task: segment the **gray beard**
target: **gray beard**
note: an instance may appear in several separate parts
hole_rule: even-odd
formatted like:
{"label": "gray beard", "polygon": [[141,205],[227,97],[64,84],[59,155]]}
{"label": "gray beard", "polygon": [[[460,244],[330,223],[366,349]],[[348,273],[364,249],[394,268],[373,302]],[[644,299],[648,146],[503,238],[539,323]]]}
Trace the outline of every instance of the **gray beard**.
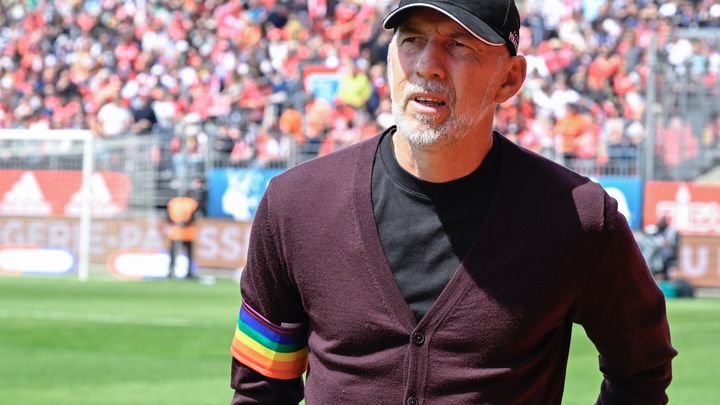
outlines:
{"label": "gray beard", "polygon": [[428,150],[450,145],[456,143],[462,136],[465,130],[470,127],[472,123],[470,118],[466,113],[459,116],[452,116],[439,126],[432,126],[429,117],[422,115],[416,115],[413,121],[403,113],[401,103],[397,102],[392,102],[392,114],[395,120],[399,133],[403,135],[411,145],[422,150]]}
{"label": "gray beard", "polygon": [[[439,84],[429,81],[419,84],[408,84],[400,95],[391,94],[391,111],[399,132],[412,146],[422,150],[431,150],[454,144],[464,136],[466,131],[479,122],[482,115],[480,111],[475,114],[454,114],[455,94]],[[433,126],[431,117],[421,114],[414,114],[414,120],[407,116],[403,111],[412,93],[425,91],[446,94],[448,100],[447,104],[450,109],[449,118],[438,126]],[[485,105],[484,100],[480,105]]]}

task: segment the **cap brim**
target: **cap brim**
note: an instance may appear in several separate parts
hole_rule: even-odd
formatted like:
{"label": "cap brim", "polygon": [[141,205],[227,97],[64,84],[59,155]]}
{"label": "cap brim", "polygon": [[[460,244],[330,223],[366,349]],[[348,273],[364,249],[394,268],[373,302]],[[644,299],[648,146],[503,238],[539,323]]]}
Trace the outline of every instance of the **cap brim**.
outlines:
{"label": "cap brim", "polygon": [[442,13],[450,18],[469,32],[475,37],[485,43],[492,46],[506,46],[505,39],[488,25],[476,16],[468,11],[458,6],[443,2],[426,1],[422,3],[415,3],[400,7],[394,10],[387,15],[383,21],[383,27],[386,29],[393,29],[399,26],[408,10],[418,7],[423,7],[430,8]]}

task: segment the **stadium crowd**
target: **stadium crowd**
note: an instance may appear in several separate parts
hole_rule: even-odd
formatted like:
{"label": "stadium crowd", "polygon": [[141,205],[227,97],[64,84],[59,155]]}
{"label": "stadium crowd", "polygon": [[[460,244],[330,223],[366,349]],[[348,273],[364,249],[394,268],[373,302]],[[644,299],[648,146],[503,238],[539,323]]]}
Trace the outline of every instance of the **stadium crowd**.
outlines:
{"label": "stadium crowd", "polygon": [[[309,158],[371,136],[392,124],[385,73],[385,58],[392,33],[380,28],[380,19],[393,2],[385,0],[229,0],[136,0],[132,1],[100,0],[14,1],[0,0],[0,128],[89,128],[104,138],[163,131],[172,133],[185,122],[213,122],[214,135],[196,137],[192,147],[217,149],[228,162],[266,165],[286,161],[295,144]],[[523,18],[520,51],[528,60],[529,71],[524,91],[497,110],[497,129],[520,144],[546,155],[604,163],[636,159],[638,143],[644,139],[645,91],[649,72],[647,51],[654,33],[664,34],[678,27],[720,26],[720,5],[713,0],[675,1],[524,0],[518,2]],[[720,71],[720,47],[686,39],[670,39],[661,35],[657,46],[673,67],[700,75],[709,88],[716,88]],[[305,74],[319,67],[339,78],[335,94],[331,99],[305,91]],[[720,118],[708,129],[710,142],[720,135]]]}

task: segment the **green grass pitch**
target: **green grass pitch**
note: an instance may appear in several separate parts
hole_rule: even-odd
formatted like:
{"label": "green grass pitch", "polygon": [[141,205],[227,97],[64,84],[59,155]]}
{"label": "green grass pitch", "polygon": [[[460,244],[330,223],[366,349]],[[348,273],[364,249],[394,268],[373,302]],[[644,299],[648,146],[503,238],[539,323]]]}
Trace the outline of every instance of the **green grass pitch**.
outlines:
{"label": "green grass pitch", "polygon": [[[231,394],[229,386],[229,346],[240,301],[237,284],[229,281],[220,281],[213,285],[176,281],[123,282],[97,278],[82,284],[70,278],[0,277],[0,403],[6,405],[30,405],[51,403],[56,405],[153,404],[228,404]],[[677,300],[667,302],[674,344],[680,353],[674,363],[674,381],[669,391],[671,404],[720,404],[720,299]],[[596,354],[581,328],[576,327],[571,351],[564,404],[592,404],[597,394],[600,380]]]}

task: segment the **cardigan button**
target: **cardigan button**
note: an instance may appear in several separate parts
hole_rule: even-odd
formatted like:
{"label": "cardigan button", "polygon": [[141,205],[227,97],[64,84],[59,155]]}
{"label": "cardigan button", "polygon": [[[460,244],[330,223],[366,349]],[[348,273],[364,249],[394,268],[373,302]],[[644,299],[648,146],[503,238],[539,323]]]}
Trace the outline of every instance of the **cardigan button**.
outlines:
{"label": "cardigan button", "polygon": [[423,345],[423,344],[425,340],[425,336],[423,333],[419,332],[416,332],[412,334],[412,340],[415,344],[419,346]]}
{"label": "cardigan button", "polygon": [[408,397],[406,401],[406,405],[419,405],[419,401],[416,397],[410,396],[412,397]]}

